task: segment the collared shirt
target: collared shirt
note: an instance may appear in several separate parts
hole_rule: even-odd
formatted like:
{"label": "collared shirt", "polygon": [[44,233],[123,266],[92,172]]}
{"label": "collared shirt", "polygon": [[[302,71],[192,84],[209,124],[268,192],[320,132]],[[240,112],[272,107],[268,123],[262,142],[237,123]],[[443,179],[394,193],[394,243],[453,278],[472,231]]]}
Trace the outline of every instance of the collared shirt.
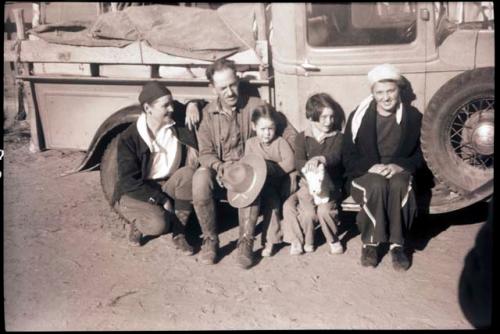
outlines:
{"label": "collared shirt", "polygon": [[321,144],[326,138],[330,137],[335,136],[337,132],[333,131],[326,133],[323,132],[318,129],[309,121],[307,126],[305,130],[305,135],[314,138]]}
{"label": "collared shirt", "polygon": [[179,168],[181,160],[181,144],[178,140],[173,131],[174,122],[163,126],[157,131],[156,135],[153,135],[148,131],[145,114],[141,114],[137,122],[137,127],[139,134],[147,145],[151,152],[150,158],[148,162],[148,174],[145,179],[150,180],[163,179],[170,176]]}
{"label": "collared shirt", "polygon": [[240,125],[242,121],[242,115],[239,109],[235,108],[232,112],[232,114],[227,113],[219,103],[215,113],[219,113],[221,117],[218,117],[220,129],[220,137],[222,152],[222,161],[236,161],[240,160],[244,153],[244,143],[242,137]]}
{"label": "collared shirt", "polygon": [[[252,96],[241,96],[234,118],[232,115],[227,117],[221,114],[217,99],[213,101],[204,107],[203,114],[204,116],[201,122],[197,133],[199,149],[199,161],[202,166],[210,169],[217,170],[224,161],[231,161],[238,160],[244,152],[245,141],[254,135],[251,122],[251,114],[256,107],[262,106],[265,102],[259,98]],[[297,134],[296,130],[292,127],[283,115],[279,113],[279,117],[276,124],[277,128],[277,135],[282,135],[285,140],[293,147],[295,138]],[[239,132],[235,130],[239,128]]]}

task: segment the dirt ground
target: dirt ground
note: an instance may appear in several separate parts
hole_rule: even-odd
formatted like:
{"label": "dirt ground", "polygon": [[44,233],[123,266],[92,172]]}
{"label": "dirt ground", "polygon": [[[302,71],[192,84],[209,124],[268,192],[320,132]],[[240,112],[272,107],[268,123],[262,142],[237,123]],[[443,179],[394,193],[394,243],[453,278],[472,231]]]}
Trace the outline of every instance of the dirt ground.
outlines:
{"label": "dirt ground", "polygon": [[[463,315],[458,302],[458,282],[465,256],[472,246],[477,232],[486,219],[487,206],[482,204],[451,214],[423,217],[416,222],[410,242],[413,249],[411,269],[403,273],[393,271],[389,254],[384,257],[377,268],[365,268],[360,265],[360,237],[353,223],[354,214],[346,214],[342,235],[346,250],[345,255],[330,255],[322,237],[318,236],[319,247],[314,253],[293,257],[289,255],[289,245],[285,245],[271,258],[260,259],[260,235],[254,248],[259,258],[258,264],[249,270],[241,270],[235,263],[237,231],[232,210],[222,208],[221,242],[223,257],[216,265],[207,266],[198,262],[198,253],[190,257],[180,255],[172,246],[169,234],[149,241],[141,248],[130,248],[126,242],[125,224],[109,207],[101,191],[98,171],[59,176],[79,165],[85,154],[81,152],[50,150],[35,154],[29,152],[29,126],[24,122],[19,122],[4,134],[3,183],[4,191],[4,306],[6,331],[89,330],[300,329],[463,329],[472,328]],[[199,227],[190,224],[191,240],[199,251]]]}

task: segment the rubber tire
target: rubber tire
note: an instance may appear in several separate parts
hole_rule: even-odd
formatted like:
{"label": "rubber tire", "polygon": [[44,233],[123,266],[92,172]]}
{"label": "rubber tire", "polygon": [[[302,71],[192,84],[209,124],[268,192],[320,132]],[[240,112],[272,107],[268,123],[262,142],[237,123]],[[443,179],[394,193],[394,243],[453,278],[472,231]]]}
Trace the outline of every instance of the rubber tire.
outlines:
{"label": "rubber tire", "polygon": [[102,188],[106,199],[111,206],[112,198],[117,181],[118,177],[118,171],[117,152],[118,142],[121,135],[116,135],[111,141],[108,145],[102,157],[100,165],[100,179]]}
{"label": "rubber tire", "polygon": [[[428,166],[436,178],[458,194],[465,194],[477,188],[478,179],[476,174],[452,151],[449,145],[449,128],[458,108],[468,102],[480,97],[494,97],[494,68],[482,68],[464,72],[451,80],[438,90],[430,101],[427,109],[423,116],[421,135],[421,144],[423,153]],[[483,199],[493,194],[493,185],[491,188],[475,196],[476,202],[479,197]]]}

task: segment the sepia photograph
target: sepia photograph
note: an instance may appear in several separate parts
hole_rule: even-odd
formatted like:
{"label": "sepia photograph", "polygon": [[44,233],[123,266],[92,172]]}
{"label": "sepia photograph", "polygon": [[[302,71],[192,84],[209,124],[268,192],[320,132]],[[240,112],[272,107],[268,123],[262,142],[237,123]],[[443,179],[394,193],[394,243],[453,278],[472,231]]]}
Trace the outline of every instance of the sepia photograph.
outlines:
{"label": "sepia photograph", "polygon": [[5,331],[106,331],[319,330],[486,329],[494,327],[492,278],[493,266],[495,63],[494,1],[277,3],[125,2],[4,2],[3,141],[0,150],[0,177],[3,189],[3,315]]}

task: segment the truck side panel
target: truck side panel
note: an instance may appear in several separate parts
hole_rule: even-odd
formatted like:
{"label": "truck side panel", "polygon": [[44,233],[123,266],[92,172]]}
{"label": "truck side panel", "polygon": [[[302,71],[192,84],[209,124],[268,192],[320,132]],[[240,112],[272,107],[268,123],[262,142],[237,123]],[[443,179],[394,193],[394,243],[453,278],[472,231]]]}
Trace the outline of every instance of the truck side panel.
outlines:
{"label": "truck side panel", "polygon": [[[35,103],[41,121],[40,132],[43,136],[45,145],[40,148],[55,149],[68,149],[87,150],[92,139],[100,125],[110,116],[117,111],[130,105],[137,104],[137,98],[142,86],[147,79],[139,80],[108,80],[100,78],[93,78],[77,80],[73,79],[56,77],[51,79],[38,77],[34,79]],[[164,82],[172,92],[174,98],[184,103],[193,99],[212,99],[215,95],[206,80],[191,81],[190,80]],[[271,98],[268,81],[254,83],[242,83],[242,89],[267,101]]]}

